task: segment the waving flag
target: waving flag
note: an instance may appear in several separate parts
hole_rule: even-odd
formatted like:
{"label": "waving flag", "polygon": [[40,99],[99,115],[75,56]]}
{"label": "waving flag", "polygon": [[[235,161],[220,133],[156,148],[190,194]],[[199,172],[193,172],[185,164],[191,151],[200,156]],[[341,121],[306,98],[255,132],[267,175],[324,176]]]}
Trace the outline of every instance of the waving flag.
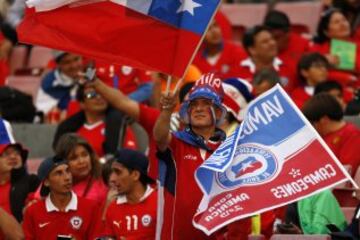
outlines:
{"label": "waving flag", "polygon": [[199,168],[196,172],[196,179],[204,194],[197,213],[193,220],[194,226],[209,234],[231,222],[294,202],[334,186],[349,179],[353,181],[337,159],[311,125],[296,107],[279,85],[273,88],[263,95],[256,99],[250,104],[243,123],[236,130]]}
{"label": "waving flag", "polygon": [[27,0],[27,5],[31,7],[17,30],[21,42],[46,46],[52,48],[81,54],[90,58],[101,59],[120,64],[167,73],[171,75],[182,77],[188,65],[191,61],[202,39],[204,32],[219,6],[220,0],[91,0]]}
{"label": "waving flag", "polygon": [[4,149],[7,145],[15,142],[12,134],[12,130],[10,124],[6,121],[1,118],[0,119],[0,155]]}

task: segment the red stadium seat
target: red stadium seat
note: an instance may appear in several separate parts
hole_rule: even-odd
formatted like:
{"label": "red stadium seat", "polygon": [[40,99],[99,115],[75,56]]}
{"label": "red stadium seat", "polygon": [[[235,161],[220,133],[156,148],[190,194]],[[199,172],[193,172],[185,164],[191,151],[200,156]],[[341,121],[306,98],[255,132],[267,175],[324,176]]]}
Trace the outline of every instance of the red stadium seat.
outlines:
{"label": "red stadium seat", "polygon": [[21,46],[21,45],[19,46],[15,46],[12,51],[10,57],[9,61],[10,67],[10,73],[13,74],[14,74],[16,70],[25,68],[28,52],[28,50],[26,46]]}
{"label": "red stadium seat", "polygon": [[291,235],[279,234],[275,234],[269,239],[272,240],[329,240],[331,239],[329,235]]}
{"label": "red stadium seat", "polygon": [[44,47],[38,46],[34,46],[31,51],[30,54],[28,65],[28,68],[46,68],[49,62],[50,61],[54,58],[53,51],[52,49]]}
{"label": "red stadium seat", "polygon": [[37,94],[38,91],[40,87],[41,81],[42,80],[40,76],[9,76],[6,81],[6,85],[28,94],[32,96],[33,97],[33,101],[35,101]]}

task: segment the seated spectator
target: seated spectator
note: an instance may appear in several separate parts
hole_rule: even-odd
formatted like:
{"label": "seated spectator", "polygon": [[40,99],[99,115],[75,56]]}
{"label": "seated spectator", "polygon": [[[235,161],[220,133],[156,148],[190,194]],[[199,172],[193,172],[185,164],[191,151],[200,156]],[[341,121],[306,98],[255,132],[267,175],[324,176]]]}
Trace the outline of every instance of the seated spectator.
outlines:
{"label": "seated spectator", "polygon": [[317,234],[328,234],[329,232],[327,225],[329,224],[333,224],[342,230],[346,227],[346,220],[338,202],[335,197],[330,190],[325,190],[325,191],[309,197],[303,199],[297,202],[288,205],[286,213],[285,222],[293,225],[293,228],[288,228],[287,232],[279,226],[280,233],[284,233],[285,234],[290,233]]}
{"label": "seated spectator", "polygon": [[71,99],[75,97],[76,91],[76,84],[79,78],[79,72],[83,71],[82,57],[78,55],[64,52],[55,52],[56,69],[50,72],[46,75],[42,81],[41,88],[39,89],[35,103],[37,109],[45,114],[45,116],[49,116],[49,112],[56,112],[60,115],[58,120],[63,120],[66,115],[66,110],[69,103]]}
{"label": "seated spectator", "polygon": [[[113,179],[119,194],[116,200],[111,203],[107,210],[106,217],[106,228],[102,236],[112,237],[115,239],[139,239],[150,240],[155,239],[157,216],[157,190],[150,186],[156,182],[147,175],[148,164],[148,160],[142,153],[127,149],[122,149],[115,153],[114,161],[111,167],[112,171],[110,178]],[[134,221],[129,223],[128,216]]]}
{"label": "seated spectator", "polygon": [[[93,87],[80,85],[77,92],[77,99],[80,103],[82,110],[59,124],[54,137],[53,146],[55,148],[59,139],[63,134],[71,132],[73,133],[77,133],[86,139],[91,145],[99,157],[102,157],[106,154],[112,153],[120,146],[123,141],[123,134],[119,135],[125,128],[126,124],[126,120],[123,114],[110,108],[108,104],[97,92]],[[126,147],[135,147],[134,139],[130,139],[124,141]]]}
{"label": "seated spectator", "polygon": [[301,109],[304,103],[310,98],[314,95],[314,91],[317,84],[327,81],[328,75],[328,63],[325,57],[318,53],[310,53],[301,57],[297,67],[298,77],[301,81],[301,86],[294,89],[291,93],[291,97],[297,106]]}
{"label": "seated spectator", "polygon": [[[311,50],[323,54],[327,59],[330,64],[333,68],[329,73],[329,78],[337,81],[344,85],[352,85],[357,79],[357,75],[360,71],[360,48],[355,40],[351,36],[351,31],[349,22],[340,10],[332,8],[324,12],[321,17],[317,30],[317,35],[314,39],[314,44]],[[339,64],[339,57],[331,54],[331,40],[333,39],[341,40],[351,42],[356,44],[356,51],[355,68],[351,71],[345,71],[337,69],[337,67]]]}
{"label": "seated spectator", "polygon": [[344,111],[346,111],[347,105],[344,99],[344,94],[342,85],[335,81],[330,81],[327,81],[317,84],[314,91],[314,95],[318,94],[322,92],[325,92],[333,96],[339,103]]}
{"label": "seated spectator", "polygon": [[245,51],[240,47],[230,42],[224,40],[220,27],[215,20],[210,25],[205,35],[204,40],[201,46],[194,59],[193,64],[203,73],[213,72],[214,73],[221,78],[226,78],[239,76],[236,70],[236,66],[240,61],[246,57]]}
{"label": "seated spectator", "polygon": [[334,97],[327,93],[320,93],[315,95],[306,102],[302,110],[307,119],[311,122],[314,127],[343,165],[350,165],[352,170],[352,175],[353,177],[360,164],[360,157],[358,149],[360,145],[360,130],[354,125],[343,120],[343,110],[340,104]]}
{"label": "seated spectator", "polygon": [[249,56],[247,59],[241,61],[238,66],[240,68],[237,70],[238,76],[252,82],[254,75],[259,71],[263,69],[272,69],[279,73],[280,78],[280,82],[287,92],[291,91],[296,85],[295,80],[295,74],[292,70],[290,65],[277,57],[278,53],[277,44],[273,37],[271,33],[266,27],[262,26],[255,26],[245,32],[243,39],[243,46],[247,52]]}
{"label": "seated spectator", "polygon": [[263,24],[272,32],[274,38],[277,42],[278,52],[278,57],[283,61],[290,64],[293,69],[296,70],[297,64],[302,55],[309,50],[309,41],[296,33],[291,31],[291,24],[289,19],[287,15],[283,12],[276,10],[272,10],[266,14]]}
{"label": "seated spectator", "polygon": [[67,162],[63,159],[55,157],[51,157],[44,160],[39,167],[38,171],[38,175],[42,183],[40,192],[44,199],[40,200],[28,207],[24,215],[23,228],[26,240],[35,240],[60,239],[60,236],[66,237],[66,239],[91,239],[92,227],[95,220],[96,205],[91,201],[78,196],[72,191],[72,177]]}
{"label": "seated spectator", "polygon": [[252,84],[254,89],[253,92],[255,96],[258,96],[270,89],[277,84],[280,83],[280,78],[278,74],[275,70],[271,69],[263,69],[256,72],[253,78]]}
{"label": "seated spectator", "polygon": [[12,48],[17,42],[17,36],[16,32],[11,26],[6,23],[1,15],[0,16],[0,86],[4,86],[6,77],[10,74],[9,64],[8,62]]}
{"label": "seated spectator", "polygon": [[56,155],[66,160],[69,166],[69,169],[72,175],[73,181],[73,191],[79,196],[95,201],[100,204],[101,204],[105,201],[108,189],[104,184],[101,177],[101,168],[99,160],[89,143],[81,137],[73,133],[67,133],[61,137],[55,149]]}
{"label": "seated spectator", "polygon": [[18,143],[9,143],[11,144],[0,145],[0,207],[15,217],[20,223],[23,218],[23,209],[26,204],[26,200],[29,200],[30,195],[35,192],[40,183],[36,175],[28,174],[26,167],[26,163],[28,155],[28,151],[22,147],[22,145]]}

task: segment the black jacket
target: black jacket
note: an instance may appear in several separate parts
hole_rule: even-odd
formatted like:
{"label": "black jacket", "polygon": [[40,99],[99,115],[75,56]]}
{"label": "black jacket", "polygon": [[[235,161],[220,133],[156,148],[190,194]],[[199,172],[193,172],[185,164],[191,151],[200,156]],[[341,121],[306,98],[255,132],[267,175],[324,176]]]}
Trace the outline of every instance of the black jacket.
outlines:
{"label": "black jacket", "polygon": [[[122,113],[113,109],[109,109],[106,114],[105,125],[105,140],[103,144],[103,149],[106,154],[114,153],[117,148],[119,147],[119,143],[122,144],[123,139],[128,120],[128,118]],[[53,142],[53,149],[55,149],[58,142],[61,136],[66,133],[72,133],[76,132],[83,126],[86,121],[85,114],[83,111],[81,111],[72,116],[61,123],[59,125],[56,131]]]}
{"label": "black jacket", "polygon": [[10,203],[11,211],[13,215],[17,220],[19,222],[21,222],[23,218],[23,214],[22,214],[26,199],[31,192],[35,192],[39,185],[40,185],[40,181],[37,176],[32,174],[28,174],[27,170],[23,167],[21,168],[12,170],[11,174],[11,178]]}

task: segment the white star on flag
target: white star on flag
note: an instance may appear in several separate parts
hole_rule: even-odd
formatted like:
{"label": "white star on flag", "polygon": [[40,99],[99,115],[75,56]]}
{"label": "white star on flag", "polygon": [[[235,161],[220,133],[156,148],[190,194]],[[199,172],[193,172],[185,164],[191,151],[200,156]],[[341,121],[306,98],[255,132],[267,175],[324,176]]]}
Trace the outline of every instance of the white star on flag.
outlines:
{"label": "white star on flag", "polygon": [[181,2],[181,6],[178,8],[177,13],[183,12],[187,11],[188,12],[192,15],[194,15],[194,8],[201,7],[202,5],[193,1],[194,0],[180,0]]}

